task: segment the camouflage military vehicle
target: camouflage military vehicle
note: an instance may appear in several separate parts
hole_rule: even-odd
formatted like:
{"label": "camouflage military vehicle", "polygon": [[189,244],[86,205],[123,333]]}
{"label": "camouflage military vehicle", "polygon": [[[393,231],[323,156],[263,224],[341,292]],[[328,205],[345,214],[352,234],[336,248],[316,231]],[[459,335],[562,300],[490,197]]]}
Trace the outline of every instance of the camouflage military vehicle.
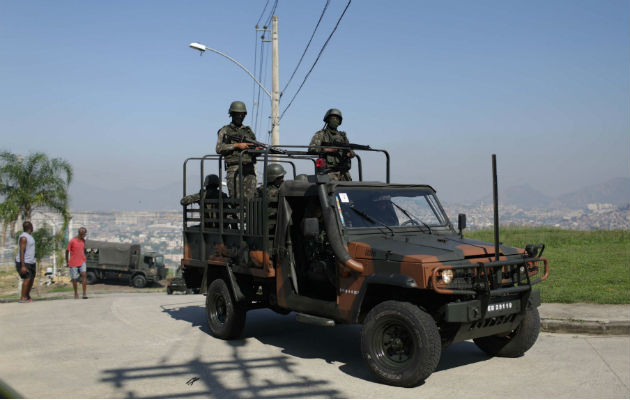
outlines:
{"label": "camouflage military vehicle", "polygon": [[[361,351],[368,368],[378,380],[391,385],[413,387],[424,381],[438,365],[442,349],[452,343],[470,339],[491,356],[516,357],[528,350],[537,339],[540,325],[538,310],[540,295],[533,285],[548,277],[548,261],[541,257],[544,245],[528,246],[524,249],[463,238],[465,215],[459,214],[457,231],[448,218],[431,186],[418,184],[395,184],[389,182],[389,156],[386,151],[378,150],[385,155],[385,182],[363,181],[361,157],[357,151],[358,181],[342,182],[329,180],[324,159],[303,151],[301,146],[284,146],[284,154],[274,154],[274,162],[286,162],[296,174],[295,164],[305,160],[312,166],[306,180],[291,180],[289,174],[280,188],[277,204],[267,204],[265,197],[250,199],[205,199],[200,204],[184,206],[184,253],[182,261],[183,276],[189,288],[199,288],[206,296],[206,320],[212,335],[224,339],[237,338],[243,330],[248,310],[269,308],[280,313],[295,312],[297,321],[318,325],[361,324]],[[199,162],[201,178],[208,163],[217,169],[222,178],[223,164],[220,155],[187,159],[184,165],[184,178],[188,164]],[[278,151],[268,148],[257,152],[259,173],[264,173],[271,153]],[[269,221],[269,207],[277,207],[277,220]],[[378,151],[364,147],[358,150]]]}
{"label": "camouflage military vehicle", "polygon": [[122,279],[127,281],[132,285],[139,288],[145,287],[149,283],[165,279],[167,274],[163,256],[155,252],[142,253],[140,244],[119,243],[91,240],[85,241],[87,271],[86,278],[88,284],[93,284],[104,279]]}

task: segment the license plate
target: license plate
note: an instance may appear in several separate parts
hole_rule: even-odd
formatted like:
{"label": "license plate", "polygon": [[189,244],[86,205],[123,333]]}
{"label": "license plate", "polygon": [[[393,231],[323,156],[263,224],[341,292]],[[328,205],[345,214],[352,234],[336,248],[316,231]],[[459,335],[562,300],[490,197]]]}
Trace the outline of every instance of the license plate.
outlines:
{"label": "license plate", "polygon": [[508,314],[517,311],[514,302],[508,301],[510,302],[505,302],[489,304],[487,308],[487,313],[490,314]]}

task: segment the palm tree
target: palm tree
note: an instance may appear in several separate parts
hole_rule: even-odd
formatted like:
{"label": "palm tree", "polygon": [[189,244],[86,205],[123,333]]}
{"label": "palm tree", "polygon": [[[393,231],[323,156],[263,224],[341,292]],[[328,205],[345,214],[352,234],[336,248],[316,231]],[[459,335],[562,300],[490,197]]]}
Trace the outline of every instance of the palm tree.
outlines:
{"label": "palm tree", "polygon": [[45,153],[33,153],[24,158],[9,152],[5,151],[0,153],[0,197],[4,198],[0,206],[0,221],[3,225],[3,238],[8,224],[11,228],[12,236],[15,231],[15,225],[20,217],[24,220],[30,220],[34,210],[38,208],[47,208],[60,214],[63,218],[65,228],[70,218],[68,207],[69,202],[68,187],[72,179],[73,171],[72,166],[65,160],[58,158],[49,159]]}

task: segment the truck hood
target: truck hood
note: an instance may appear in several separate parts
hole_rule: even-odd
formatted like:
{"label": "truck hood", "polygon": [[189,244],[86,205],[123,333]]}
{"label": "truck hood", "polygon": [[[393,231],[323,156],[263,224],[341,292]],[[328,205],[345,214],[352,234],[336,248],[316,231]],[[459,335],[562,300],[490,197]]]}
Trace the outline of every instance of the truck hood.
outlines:
{"label": "truck hood", "polygon": [[[364,259],[415,262],[447,262],[462,261],[466,259],[480,258],[485,259],[494,256],[495,251],[494,244],[452,236],[426,235],[398,235],[393,237],[389,236],[377,235],[359,238],[350,242],[348,246],[350,254],[359,259]],[[507,246],[500,246],[501,255],[508,256],[519,254],[519,249]]]}

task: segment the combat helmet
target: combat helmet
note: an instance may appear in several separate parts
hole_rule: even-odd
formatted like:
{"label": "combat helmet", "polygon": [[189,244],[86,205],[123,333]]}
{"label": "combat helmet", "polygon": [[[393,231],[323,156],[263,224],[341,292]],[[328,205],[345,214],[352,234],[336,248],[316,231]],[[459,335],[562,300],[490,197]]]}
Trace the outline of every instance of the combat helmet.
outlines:
{"label": "combat helmet", "polygon": [[266,180],[265,178],[266,183],[268,183],[272,182],[278,178],[283,177],[286,173],[285,169],[279,164],[270,164],[267,166],[266,173]]}
{"label": "combat helmet", "polygon": [[343,119],[341,111],[337,109],[333,108],[330,108],[326,113],[323,119],[324,122],[327,122],[328,118],[333,115],[339,117],[341,123]]}
{"label": "combat helmet", "polygon": [[210,174],[205,177],[204,186],[207,187],[219,187],[220,185],[219,177],[218,176],[214,174]]}
{"label": "combat helmet", "polygon": [[241,101],[236,101],[232,102],[229,108],[229,114],[230,114],[238,112],[247,113],[246,107],[244,103]]}

